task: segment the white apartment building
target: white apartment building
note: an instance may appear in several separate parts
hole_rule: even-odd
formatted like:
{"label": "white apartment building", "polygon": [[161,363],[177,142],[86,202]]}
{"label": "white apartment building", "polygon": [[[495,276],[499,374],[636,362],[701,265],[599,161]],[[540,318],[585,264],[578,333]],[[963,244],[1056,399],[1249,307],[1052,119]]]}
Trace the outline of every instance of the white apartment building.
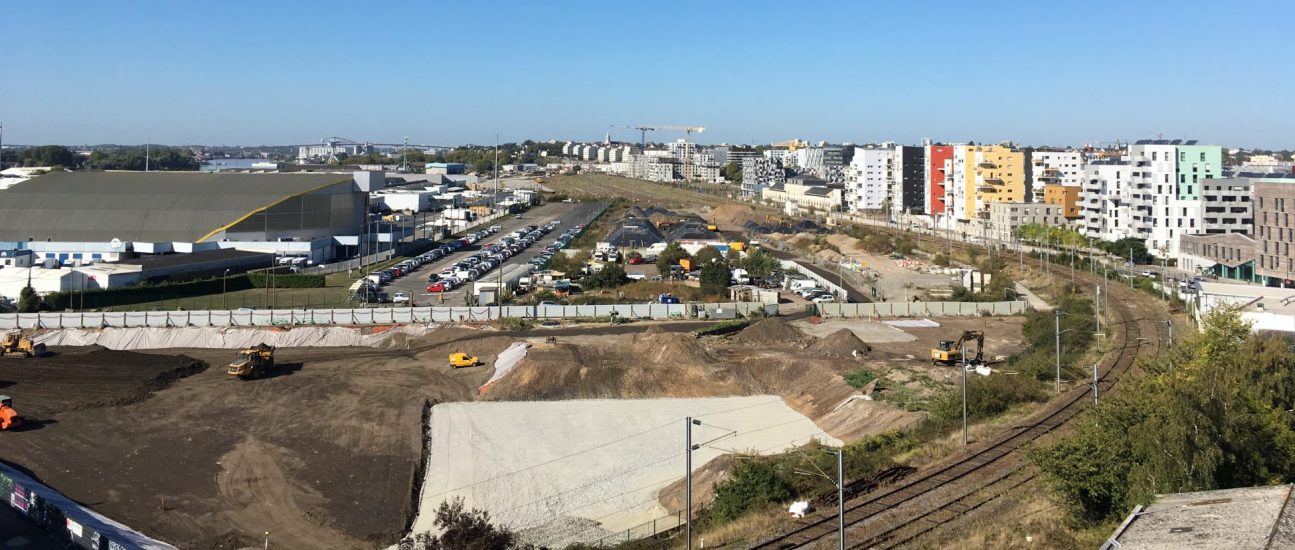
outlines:
{"label": "white apartment building", "polygon": [[1042,202],[1045,185],[1059,185],[1075,187],[1081,187],[1084,176],[1084,165],[1082,155],[1079,151],[1041,151],[1035,150],[1029,152],[1029,163],[1030,177],[1034,202]]}
{"label": "white apartment building", "polygon": [[974,190],[967,189],[967,170],[974,170],[975,158],[976,154],[971,146],[959,145],[954,147],[952,159],[946,172],[947,176],[945,185],[946,189],[946,216],[952,217],[953,220],[964,221],[969,221],[967,202],[969,196],[974,197]]}
{"label": "white apartment building", "polygon": [[890,149],[855,148],[853,159],[845,172],[845,196],[846,208],[851,211],[880,210],[886,203],[894,175],[894,151]]}
{"label": "white apartment building", "polygon": [[1085,174],[1080,199],[1082,209],[1080,230],[1087,236],[1107,241],[1114,241],[1133,236],[1131,206],[1131,163],[1126,159],[1104,159],[1090,161],[1084,166]]}

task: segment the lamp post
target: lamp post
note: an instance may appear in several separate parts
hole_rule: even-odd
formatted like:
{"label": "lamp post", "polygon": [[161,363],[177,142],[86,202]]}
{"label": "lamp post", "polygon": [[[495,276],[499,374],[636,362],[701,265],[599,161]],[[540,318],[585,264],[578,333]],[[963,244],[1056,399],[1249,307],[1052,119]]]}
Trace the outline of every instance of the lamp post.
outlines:
{"label": "lamp post", "polygon": [[227,287],[227,280],[228,274],[232,271],[229,269],[225,269],[222,276],[222,308],[228,310],[227,303],[227,297],[226,293]]}

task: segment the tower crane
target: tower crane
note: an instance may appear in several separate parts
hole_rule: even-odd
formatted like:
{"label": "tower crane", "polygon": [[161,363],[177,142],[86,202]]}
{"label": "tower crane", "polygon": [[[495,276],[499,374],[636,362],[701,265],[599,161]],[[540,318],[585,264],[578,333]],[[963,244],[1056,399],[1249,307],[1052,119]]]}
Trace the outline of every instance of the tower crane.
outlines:
{"label": "tower crane", "polygon": [[701,127],[670,125],[640,125],[636,126],[622,125],[612,125],[612,127],[635,129],[641,131],[641,148],[645,151],[646,139],[646,133],[649,131],[682,131],[685,135],[684,143],[685,153],[684,163],[685,173],[684,177],[685,181],[691,181],[692,177],[691,160],[692,147],[690,138],[692,133],[700,133],[704,132],[705,128]]}

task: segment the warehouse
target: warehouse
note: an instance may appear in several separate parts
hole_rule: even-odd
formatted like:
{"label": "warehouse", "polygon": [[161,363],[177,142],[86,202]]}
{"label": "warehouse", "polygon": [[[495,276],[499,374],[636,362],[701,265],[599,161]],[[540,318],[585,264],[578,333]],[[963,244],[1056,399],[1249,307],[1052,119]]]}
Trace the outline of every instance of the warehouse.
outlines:
{"label": "warehouse", "polygon": [[367,205],[368,192],[385,186],[385,176],[379,172],[337,173],[254,173],[124,172],[56,172],[37,177],[0,191],[0,250],[32,250],[37,262],[77,265],[102,261],[117,261],[143,255],[234,249],[285,254],[322,262],[356,254]]}

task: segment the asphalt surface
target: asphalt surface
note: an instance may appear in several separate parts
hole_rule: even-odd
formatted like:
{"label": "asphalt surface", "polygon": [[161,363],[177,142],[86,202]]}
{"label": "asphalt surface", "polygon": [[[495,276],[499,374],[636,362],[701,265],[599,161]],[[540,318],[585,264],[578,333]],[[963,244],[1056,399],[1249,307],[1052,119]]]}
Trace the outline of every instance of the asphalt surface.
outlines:
{"label": "asphalt surface", "polygon": [[792,253],[787,251],[778,250],[768,247],[763,248],[771,255],[776,258],[782,260],[800,260],[800,264],[805,268],[829,281],[837,284],[846,290],[848,299],[856,303],[868,303],[872,301],[856,288],[842,280],[837,273],[833,273],[823,269],[815,265],[810,261],[799,257]]}
{"label": "asphalt surface", "polygon": [[[471,287],[471,282],[462,285],[449,292],[441,293],[428,293],[426,289],[428,285],[427,277],[479,251],[482,245],[496,242],[505,235],[519,227],[530,225],[541,226],[555,219],[561,219],[561,224],[532,245],[483,276],[481,280],[489,281],[511,266],[526,263],[559,237],[563,231],[578,224],[587,224],[606,208],[606,203],[548,203],[527,211],[521,219],[506,217],[496,223],[503,226],[502,230],[477,243],[463,248],[448,256],[421,266],[413,272],[395,280],[382,288],[390,297],[401,291],[410,296],[413,306],[442,305],[461,306],[465,304],[465,294]],[[403,303],[393,305],[403,307]]]}

